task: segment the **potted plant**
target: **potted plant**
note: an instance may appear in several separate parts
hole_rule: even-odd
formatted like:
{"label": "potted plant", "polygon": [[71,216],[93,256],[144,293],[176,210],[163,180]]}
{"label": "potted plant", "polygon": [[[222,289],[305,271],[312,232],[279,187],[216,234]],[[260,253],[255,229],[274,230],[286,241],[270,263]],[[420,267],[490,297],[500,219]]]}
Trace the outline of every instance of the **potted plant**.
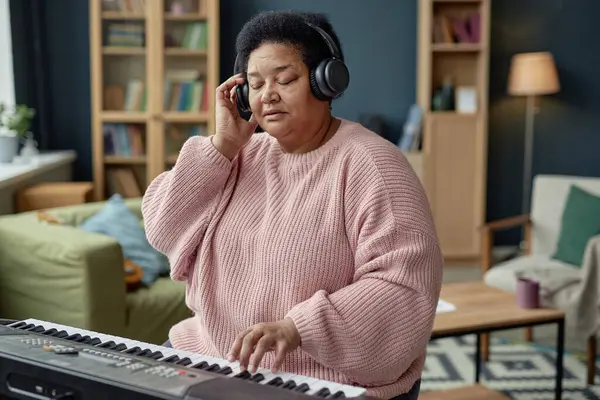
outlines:
{"label": "potted plant", "polygon": [[24,105],[18,105],[10,107],[0,103],[0,163],[10,163],[18,153],[19,141],[25,138],[35,114],[35,110]]}

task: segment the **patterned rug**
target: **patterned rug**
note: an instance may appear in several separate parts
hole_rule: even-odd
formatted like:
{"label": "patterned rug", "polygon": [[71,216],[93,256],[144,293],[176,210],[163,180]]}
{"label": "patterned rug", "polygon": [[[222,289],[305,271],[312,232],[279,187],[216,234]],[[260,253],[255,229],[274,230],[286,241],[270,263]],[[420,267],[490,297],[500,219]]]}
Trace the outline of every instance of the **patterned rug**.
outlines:
{"label": "patterned rug", "polygon": [[[509,398],[520,400],[550,400],[554,398],[555,366],[555,349],[528,344],[512,343],[492,337],[490,355],[490,360],[486,363],[482,363],[481,374],[481,383],[492,389],[499,391]],[[474,373],[475,335],[463,336],[465,337],[439,339],[430,343],[428,347],[428,354],[422,379],[422,391],[446,389],[474,384]],[[600,399],[600,385],[586,386],[586,366],[583,360],[572,354],[565,353],[564,358],[563,400],[577,400]],[[597,364],[597,376],[600,371]]]}

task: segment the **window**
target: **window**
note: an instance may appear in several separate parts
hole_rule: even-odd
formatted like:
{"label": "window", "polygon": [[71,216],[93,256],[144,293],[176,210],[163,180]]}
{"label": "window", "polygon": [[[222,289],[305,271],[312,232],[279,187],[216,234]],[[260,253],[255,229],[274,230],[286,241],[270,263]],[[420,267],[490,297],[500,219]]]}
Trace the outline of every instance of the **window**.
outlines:
{"label": "window", "polygon": [[0,103],[10,104],[14,104],[15,100],[14,87],[13,62],[12,51],[12,45],[10,21],[9,0],[0,0]]}

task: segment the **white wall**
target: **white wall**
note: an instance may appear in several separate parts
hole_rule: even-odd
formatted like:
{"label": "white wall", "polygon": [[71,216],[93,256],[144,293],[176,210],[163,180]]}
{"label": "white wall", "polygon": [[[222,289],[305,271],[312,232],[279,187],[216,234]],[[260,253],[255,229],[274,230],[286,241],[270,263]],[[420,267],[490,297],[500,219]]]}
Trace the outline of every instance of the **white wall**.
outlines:
{"label": "white wall", "polygon": [[0,103],[14,104],[15,100],[14,87],[13,63],[12,50],[12,45],[10,21],[9,0],[0,0]]}

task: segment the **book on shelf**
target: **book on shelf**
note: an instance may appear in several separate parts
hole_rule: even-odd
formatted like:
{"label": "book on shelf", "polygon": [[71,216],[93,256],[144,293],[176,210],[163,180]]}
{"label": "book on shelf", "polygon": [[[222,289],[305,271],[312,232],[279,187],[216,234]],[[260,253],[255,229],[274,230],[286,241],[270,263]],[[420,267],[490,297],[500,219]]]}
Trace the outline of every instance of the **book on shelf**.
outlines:
{"label": "book on shelf", "polygon": [[132,168],[128,167],[113,167],[106,170],[106,178],[109,194],[109,196],[117,193],[126,198],[132,198],[141,197],[143,193],[135,174]]}
{"label": "book on shelf", "polygon": [[124,12],[140,14],[144,12],[146,5],[145,6],[146,0],[102,0],[102,7],[103,11]]}
{"label": "book on shelf", "polygon": [[182,42],[181,41],[180,47],[191,50],[207,50],[208,36],[207,22],[205,21],[196,22],[187,24]]}
{"label": "book on shelf", "polygon": [[205,87],[205,79],[195,70],[167,70],[165,80],[164,106],[165,110],[187,112],[204,111],[208,111],[208,93]]}
{"label": "book on shelf", "polygon": [[104,142],[104,155],[111,155],[129,157],[137,157],[144,156],[145,152],[144,149],[143,130],[141,126],[134,124],[105,123],[103,128]]}
{"label": "book on shelf", "polygon": [[433,31],[433,43],[480,43],[480,22],[481,18],[479,12],[473,12],[464,17],[459,17],[447,15],[439,15],[434,18]]}
{"label": "book on shelf", "polygon": [[107,45],[117,47],[143,47],[145,40],[145,29],[142,23],[115,23],[117,22],[108,24],[108,28]]}
{"label": "book on shelf", "polygon": [[128,82],[125,97],[125,101],[123,109],[126,111],[146,111],[147,101],[147,91],[146,86],[142,80],[136,79],[132,79]]}
{"label": "book on shelf", "polygon": [[185,141],[194,136],[207,136],[207,126],[204,124],[193,125],[189,126],[176,124],[169,124],[166,128],[165,148],[166,156],[171,157],[177,156]]}

